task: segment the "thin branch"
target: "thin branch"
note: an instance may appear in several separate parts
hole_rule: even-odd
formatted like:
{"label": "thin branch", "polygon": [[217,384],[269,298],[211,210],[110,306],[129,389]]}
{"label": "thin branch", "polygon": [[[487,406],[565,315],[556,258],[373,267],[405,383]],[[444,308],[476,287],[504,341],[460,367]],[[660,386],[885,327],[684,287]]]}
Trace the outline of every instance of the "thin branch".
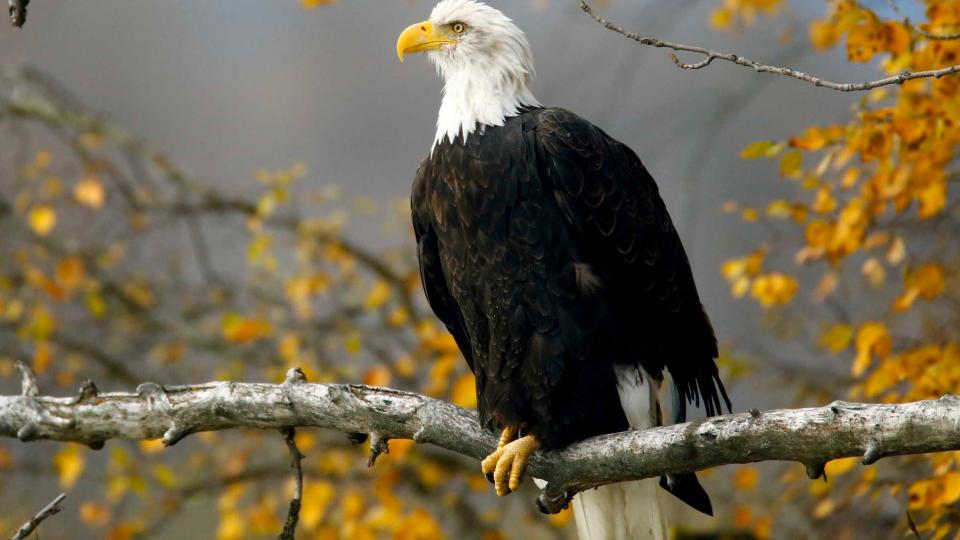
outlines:
{"label": "thin branch", "polygon": [[778,74],[807,82],[815,86],[843,92],[853,92],[864,91],[895,84],[902,84],[910,80],[942,77],[960,73],[960,65],[955,65],[936,70],[916,71],[903,71],[895,75],[880,79],[861,83],[845,83],[829,81],[791,68],[768,65],[755,60],[731,53],[720,52],[697,46],[668,42],[652,37],[645,37],[625,29],[598,15],[586,0],[578,0],[582,10],[604,27],[640,44],[660,48],[666,48],[681,52],[691,52],[705,57],[702,61],[691,63],[683,63],[676,55],[670,54],[673,61],[679,68],[692,70],[701,69],[710,65],[717,59],[753,69],[757,72]]}
{"label": "thin branch", "polygon": [[291,466],[295,471],[295,494],[289,506],[287,518],[282,532],[279,537],[280,540],[294,540],[296,528],[302,503],[303,483],[303,478],[302,461],[305,456],[301,453],[296,444],[295,439],[295,428],[285,428],[280,430],[283,433],[285,442],[291,457]]}
{"label": "thin branch", "polygon": [[40,523],[49,517],[60,512],[62,509],[60,505],[66,497],[66,493],[62,493],[46,506],[32,518],[21,526],[21,527],[9,540],[24,540],[33,532]]}
{"label": "thin branch", "polygon": [[[141,384],[135,393],[98,393],[87,386],[78,397],[0,396],[0,435],[30,441],[39,439],[78,442],[98,449],[109,439],[161,439],[169,447],[191,433],[238,428],[276,429],[305,426],[332,429],[346,433],[371,433],[383,438],[409,439],[430,444],[480,460],[495,449],[498,437],[481,426],[475,413],[426,396],[395,390],[343,384],[266,384],[216,382],[192,386],[165,387],[152,383]],[[802,462],[814,477],[828,460],[861,455],[868,465],[883,457],[960,450],[960,396],[946,396],[938,400],[895,405],[873,405],[836,402],[827,407],[727,415],[705,421],[595,437],[558,451],[537,453],[530,461],[529,474],[549,482],[537,501],[544,512],[559,512],[577,492],[609,483],[694,471],[728,464],[783,460]]]}
{"label": "thin branch", "polygon": [[[291,465],[295,472],[295,494],[289,506],[287,519],[278,540],[294,540],[302,502],[303,486],[303,476],[302,461],[305,457],[300,451],[296,444],[295,437],[295,429],[291,427],[285,427],[280,430],[284,436],[284,440],[291,458]],[[307,379],[301,369],[291,369],[288,373],[284,385],[305,384]]]}

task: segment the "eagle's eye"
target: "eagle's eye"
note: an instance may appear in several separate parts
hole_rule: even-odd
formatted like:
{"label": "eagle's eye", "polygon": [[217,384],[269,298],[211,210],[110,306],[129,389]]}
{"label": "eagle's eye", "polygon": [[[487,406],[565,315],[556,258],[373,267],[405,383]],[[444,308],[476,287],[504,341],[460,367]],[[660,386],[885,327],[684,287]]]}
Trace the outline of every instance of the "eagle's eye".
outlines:
{"label": "eagle's eye", "polygon": [[459,35],[463,34],[466,30],[466,25],[461,22],[456,22],[451,25],[452,30],[455,34]]}

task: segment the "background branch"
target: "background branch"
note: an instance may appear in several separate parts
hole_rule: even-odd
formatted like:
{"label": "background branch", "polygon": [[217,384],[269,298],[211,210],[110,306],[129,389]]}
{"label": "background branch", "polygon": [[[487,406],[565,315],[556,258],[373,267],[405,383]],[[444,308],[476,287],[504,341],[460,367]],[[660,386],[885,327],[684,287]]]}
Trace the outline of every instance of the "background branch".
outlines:
{"label": "background branch", "polygon": [[47,518],[61,511],[61,504],[67,495],[62,493],[58,496],[27,522],[23,524],[19,530],[9,540],[24,540],[34,531],[39,524]]}
{"label": "background branch", "polygon": [[[679,68],[692,70],[705,68],[716,60],[720,60],[751,68],[760,73],[771,73],[801,80],[817,86],[843,92],[865,91],[889,85],[900,84],[911,80],[929,78],[940,78],[944,76],[960,73],[960,65],[954,65],[940,69],[920,71],[903,71],[895,75],[876,80],[859,83],[845,83],[829,81],[813,75],[789,68],[764,64],[758,61],[735,54],[716,51],[702,47],[664,41],[653,37],[647,37],[628,31],[597,14],[591,5],[585,0],[578,0],[581,9],[606,28],[640,44],[660,48],[665,48],[680,52],[688,52],[704,55],[704,59],[698,62],[684,63],[675,55],[670,54],[673,61]],[[950,39],[948,36],[940,39]]]}
{"label": "background branch", "polygon": [[[77,442],[99,449],[109,439],[161,439],[170,446],[191,433],[238,428],[278,429],[299,426],[327,428],[347,433],[370,433],[374,440],[401,438],[432,444],[479,460],[496,447],[496,436],[480,426],[476,414],[445,402],[409,392],[358,385],[290,383],[270,384],[218,382],[166,388],[152,383],[141,384],[135,393],[98,393],[86,385],[78,397],[0,396],[0,435],[27,441],[42,439]],[[544,512],[558,512],[575,493],[600,485],[731,464],[778,460],[798,461],[806,466],[810,477],[819,477],[828,460],[862,455],[866,465],[888,456],[960,450],[960,397],[947,396],[938,400],[896,405],[873,405],[836,402],[827,407],[737,414],[711,418],[705,421],[595,437],[556,452],[538,453],[530,462],[529,473],[548,482],[537,502]]]}

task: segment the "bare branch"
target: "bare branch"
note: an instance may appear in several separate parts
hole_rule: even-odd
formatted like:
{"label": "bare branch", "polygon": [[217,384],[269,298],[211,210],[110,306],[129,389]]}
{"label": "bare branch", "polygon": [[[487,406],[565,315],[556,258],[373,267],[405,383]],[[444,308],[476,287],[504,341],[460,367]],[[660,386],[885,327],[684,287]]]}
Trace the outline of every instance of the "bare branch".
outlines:
{"label": "bare branch", "polygon": [[[295,429],[291,427],[285,427],[280,430],[283,435],[291,460],[291,466],[295,471],[295,494],[289,506],[287,519],[278,540],[294,540],[296,528],[302,503],[303,485],[303,476],[302,461],[305,457],[296,445],[295,436]],[[288,371],[284,385],[306,384],[306,377],[302,370],[297,367]]]}
{"label": "bare branch", "polygon": [[291,466],[295,471],[295,494],[289,506],[287,519],[282,532],[279,537],[280,540],[294,540],[296,528],[299,518],[299,514],[302,503],[303,485],[303,478],[302,461],[305,456],[300,451],[295,442],[295,428],[284,428],[280,430],[283,433],[285,442],[291,457]]}
{"label": "bare branch", "polygon": [[720,52],[697,46],[668,42],[652,37],[645,37],[633,32],[628,31],[597,14],[591,5],[585,0],[578,0],[581,9],[606,28],[643,45],[671,49],[675,51],[695,53],[705,57],[702,61],[691,63],[684,63],[675,55],[671,54],[671,59],[679,68],[692,70],[701,69],[710,65],[716,60],[721,60],[749,68],[761,73],[771,73],[793,78],[807,82],[815,86],[843,92],[865,91],[885,86],[904,83],[911,80],[942,77],[960,73],[960,65],[955,65],[936,70],[916,71],[903,71],[895,75],[880,79],[861,83],[845,83],[829,81],[816,76],[786,67],[768,65],[755,60],[731,53]]}
{"label": "bare branch", "polygon": [[67,495],[63,492],[27,522],[23,524],[19,530],[9,540],[24,540],[33,532],[40,523],[49,517],[60,512],[62,509],[60,505]]}
{"label": "bare branch", "polygon": [[[382,439],[414,439],[480,460],[496,448],[497,436],[480,426],[476,414],[439,400],[399,390],[340,384],[266,384],[215,382],[201,385],[166,387],[151,383],[140,384],[136,393],[101,393],[87,399],[34,396],[0,396],[0,436],[15,437],[25,441],[41,439],[83,443],[96,448],[109,439],[161,439],[170,446],[191,433],[238,428],[278,429],[305,426],[333,429],[346,433],[375,433]],[[537,453],[530,462],[529,473],[548,482],[538,501],[544,511],[557,512],[579,491],[610,483],[693,471],[729,464],[777,460],[797,461],[816,474],[828,460],[861,455],[867,463],[890,456],[960,450],[960,397],[947,396],[939,400],[896,405],[873,405],[836,402],[828,407],[738,414],[711,418],[706,421],[596,437],[555,452]]]}

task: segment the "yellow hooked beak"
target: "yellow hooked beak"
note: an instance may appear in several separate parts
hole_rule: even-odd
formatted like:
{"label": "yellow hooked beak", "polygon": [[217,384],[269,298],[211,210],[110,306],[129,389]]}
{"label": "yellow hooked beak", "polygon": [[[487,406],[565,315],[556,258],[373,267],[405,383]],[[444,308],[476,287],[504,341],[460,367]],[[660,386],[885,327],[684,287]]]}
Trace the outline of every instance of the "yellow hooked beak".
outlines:
{"label": "yellow hooked beak", "polygon": [[437,50],[448,44],[456,44],[456,41],[450,36],[444,35],[442,31],[436,31],[433,24],[427,20],[410,26],[402,32],[398,39],[397,48],[398,59],[403,63],[405,53],[415,53],[432,50]]}

